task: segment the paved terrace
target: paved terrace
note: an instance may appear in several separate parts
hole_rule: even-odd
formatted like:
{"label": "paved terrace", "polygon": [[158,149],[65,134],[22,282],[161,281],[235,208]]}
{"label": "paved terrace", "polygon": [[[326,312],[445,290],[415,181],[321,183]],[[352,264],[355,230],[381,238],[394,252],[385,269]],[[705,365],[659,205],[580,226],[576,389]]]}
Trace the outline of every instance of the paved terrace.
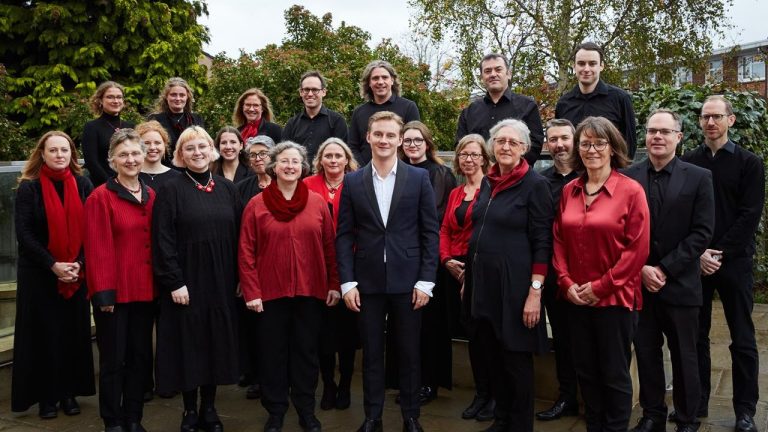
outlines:
{"label": "paved terrace", "polygon": [[[457,384],[452,391],[441,390],[437,399],[422,409],[421,422],[427,432],[481,431],[490,424],[460,419],[460,413],[473,397],[464,344],[457,343],[454,350],[455,376]],[[104,429],[98,414],[98,402],[96,396],[79,399],[83,413],[69,418],[61,414],[55,420],[40,420],[35,407],[22,415],[10,413],[10,371],[6,368],[0,371],[0,432],[77,431],[100,431]],[[731,405],[732,385],[728,345],[730,341],[721,306],[715,303],[712,333],[712,380],[714,388],[709,407],[710,416],[702,421],[701,432],[733,431],[734,420]],[[261,431],[267,416],[259,401],[245,400],[245,390],[236,386],[219,387],[217,407],[227,432]],[[768,431],[768,305],[756,305],[753,315],[761,361],[759,384],[762,397],[757,406],[756,422],[760,431]],[[318,411],[317,416],[322,422],[324,431],[355,431],[363,419],[362,390],[358,367],[352,390],[352,406],[346,411]],[[182,411],[181,396],[169,400],[156,398],[146,405],[143,424],[149,432],[178,431]],[[537,360],[537,410],[548,407],[555,392],[550,354]],[[551,422],[535,422],[535,431],[546,432],[586,431],[582,418],[570,417]],[[385,405],[384,426],[387,431],[401,430],[398,406],[394,404],[395,391],[389,391]],[[284,430],[288,432],[301,431],[295,413],[292,409],[286,417]],[[635,406],[631,422],[632,427],[641,415],[640,406]],[[674,430],[674,424],[667,424],[667,431]],[[667,400],[671,407],[671,392]]]}

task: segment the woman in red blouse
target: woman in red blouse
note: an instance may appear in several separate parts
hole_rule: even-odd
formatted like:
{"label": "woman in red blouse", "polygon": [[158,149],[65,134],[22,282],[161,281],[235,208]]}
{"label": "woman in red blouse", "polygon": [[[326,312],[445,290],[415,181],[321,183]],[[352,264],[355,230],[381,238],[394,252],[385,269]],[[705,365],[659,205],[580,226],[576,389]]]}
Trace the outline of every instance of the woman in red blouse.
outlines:
{"label": "woman in red blouse", "polygon": [[260,313],[259,346],[263,347],[259,369],[262,376],[262,404],[269,414],[264,430],[270,432],[280,431],[287,408],[289,391],[303,431],[321,431],[320,423],[314,414],[318,369],[317,351],[322,321],[323,304],[334,307],[340,299],[339,285],[335,262],[335,231],[326,200],[319,195],[310,191],[300,178],[309,171],[305,148],[288,140],[271,149],[267,171],[274,180],[265,190],[250,201],[243,212],[239,246],[239,269],[241,289],[248,309]]}
{"label": "woman in red blouse", "polygon": [[[336,307],[325,310],[320,338],[319,355],[320,372],[323,383],[323,392],[319,408],[324,410],[337,409],[347,409],[351,403],[350,389],[354,365],[355,352],[360,346],[357,322],[357,315],[340,302]],[[303,180],[310,190],[319,194],[325,199],[330,210],[335,227],[337,222],[339,205],[344,176],[347,173],[358,169],[358,164],[348,146],[340,138],[332,137],[321,144],[312,163],[315,174]],[[335,381],[336,353],[339,357],[339,381],[337,386]]]}
{"label": "woman in red blouse", "polygon": [[112,136],[108,153],[108,160],[116,175],[94,190],[85,204],[85,224],[87,228],[84,241],[86,262],[90,263],[87,273],[89,295],[93,304],[99,351],[99,399],[100,413],[107,432],[129,431],[145,431],[141,426],[144,386],[151,374],[152,354],[152,333],[154,321],[154,294],[150,228],[155,192],[140,181],[139,175],[147,151],[138,133],[131,129],[120,129]]}
{"label": "woman in red blouse", "polygon": [[636,312],[642,305],[640,273],[649,253],[650,225],[649,211],[644,191],[638,183],[616,171],[629,163],[625,142],[621,134],[610,121],[601,117],[588,117],[578,125],[575,135],[577,152],[572,155],[571,167],[586,174],[564,186],[559,211],[554,223],[554,253],[553,262],[562,296],[573,304],[569,314],[569,325],[574,348],[573,359],[583,397],[588,431],[627,431],[632,405],[632,385],[629,369],[632,342],[637,322]]}

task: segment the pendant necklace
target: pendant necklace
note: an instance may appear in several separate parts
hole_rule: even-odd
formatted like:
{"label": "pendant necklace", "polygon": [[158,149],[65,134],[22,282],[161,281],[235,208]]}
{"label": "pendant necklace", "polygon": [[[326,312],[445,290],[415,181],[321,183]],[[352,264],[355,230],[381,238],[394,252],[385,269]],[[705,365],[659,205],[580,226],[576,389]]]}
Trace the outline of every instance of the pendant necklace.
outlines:
{"label": "pendant necklace", "polygon": [[188,171],[185,171],[185,173],[195,184],[195,186],[198,190],[207,192],[208,193],[212,192],[213,188],[214,188],[215,184],[214,180],[212,179],[212,175],[209,171],[209,179],[205,186],[203,185],[190,175]]}
{"label": "pendant necklace", "polygon": [[134,190],[130,189],[127,185],[122,184],[117,177],[115,177],[115,181],[131,193],[133,194],[137,194],[141,192],[141,185],[140,182],[136,190]]}
{"label": "pendant necklace", "polygon": [[343,180],[338,183],[334,186],[329,183],[328,180],[325,180],[326,186],[329,192],[329,194],[333,195],[337,192],[339,187],[343,182]]}

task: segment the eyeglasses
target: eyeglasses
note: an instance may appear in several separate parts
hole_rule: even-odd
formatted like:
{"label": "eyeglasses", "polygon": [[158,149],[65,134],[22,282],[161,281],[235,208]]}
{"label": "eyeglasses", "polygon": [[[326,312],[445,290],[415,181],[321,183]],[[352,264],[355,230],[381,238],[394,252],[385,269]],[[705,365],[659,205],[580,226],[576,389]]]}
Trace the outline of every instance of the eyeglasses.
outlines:
{"label": "eyeglasses", "polygon": [[579,144],[579,149],[582,151],[588,151],[592,148],[599,152],[603,151],[607,148],[609,144],[607,140],[598,140],[593,142],[587,141],[581,141]]}
{"label": "eyeglasses", "polygon": [[503,138],[495,138],[494,140],[494,144],[501,147],[504,147],[504,145],[509,145],[510,148],[516,148],[525,146],[526,144],[520,141],[518,141],[513,139]]}
{"label": "eyeglasses", "polygon": [[646,131],[647,135],[651,136],[655,136],[658,132],[665,136],[669,136],[675,133],[681,132],[679,130],[667,129],[647,128]]}
{"label": "eyeglasses", "polygon": [[466,153],[462,152],[457,155],[458,159],[463,160],[471,159],[475,161],[479,160],[482,156],[482,154],[478,153]]}
{"label": "eyeglasses", "polygon": [[716,122],[720,121],[724,118],[727,117],[727,114],[703,114],[699,116],[699,119],[704,122],[707,122],[711,119],[715,121]]}
{"label": "eyeglasses", "polygon": [[264,159],[268,157],[268,152],[266,151],[262,151],[257,153],[249,152],[249,154],[248,155],[249,159]]}
{"label": "eyeglasses", "polygon": [[121,95],[107,95],[103,97],[105,99],[113,101],[118,100],[123,100],[124,97]]}
{"label": "eyeglasses", "polygon": [[260,104],[244,104],[243,107],[245,109],[252,109],[261,108],[262,105]]}
{"label": "eyeglasses", "polygon": [[311,93],[313,95],[317,95],[324,89],[320,88],[301,88],[300,90],[300,94],[307,95]]}
{"label": "eyeglasses", "polygon": [[415,147],[417,148],[424,144],[425,140],[422,138],[407,138],[403,140],[403,145],[407,147]]}

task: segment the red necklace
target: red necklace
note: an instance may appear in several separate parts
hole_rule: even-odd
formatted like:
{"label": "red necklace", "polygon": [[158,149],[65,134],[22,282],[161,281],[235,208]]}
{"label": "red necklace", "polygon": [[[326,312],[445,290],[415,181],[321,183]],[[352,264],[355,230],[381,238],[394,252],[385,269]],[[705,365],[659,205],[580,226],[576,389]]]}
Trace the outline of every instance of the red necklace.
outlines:
{"label": "red necklace", "polygon": [[195,186],[198,190],[208,192],[206,193],[210,193],[212,192],[215,185],[215,183],[213,179],[212,180],[212,175],[209,171],[209,179],[205,186],[203,185],[191,176],[188,171],[185,171],[186,175],[195,183]]}

